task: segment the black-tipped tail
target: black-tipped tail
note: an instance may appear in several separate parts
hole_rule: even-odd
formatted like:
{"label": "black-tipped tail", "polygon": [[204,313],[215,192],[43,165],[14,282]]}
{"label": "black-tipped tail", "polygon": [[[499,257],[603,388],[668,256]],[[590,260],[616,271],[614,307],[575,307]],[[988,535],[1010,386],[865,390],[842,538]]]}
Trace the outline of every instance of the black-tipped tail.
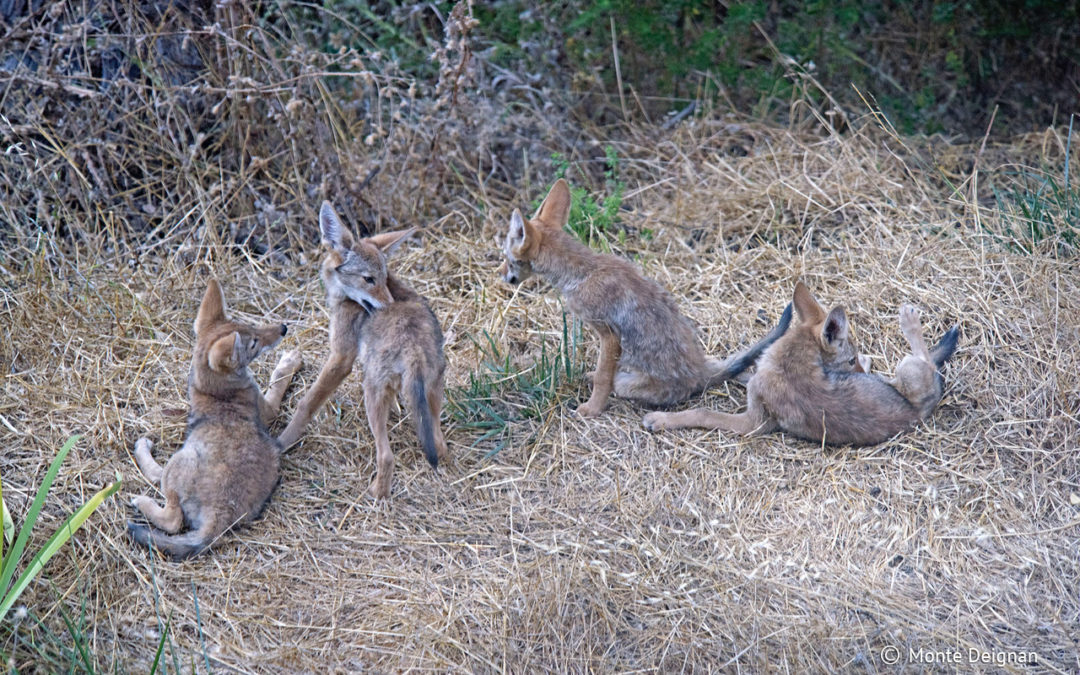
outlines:
{"label": "black-tipped tail", "polygon": [[761,340],[743,352],[731,357],[723,362],[721,367],[709,375],[709,386],[712,386],[724,380],[734,379],[756,363],[764,351],[780,338],[789,328],[793,312],[792,302],[787,304],[776,326]]}
{"label": "black-tipped tail", "polygon": [[197,555],[208,547],[208,543],[199,531],[193,531],[180,535],[170,535],[156,529],[140,524],[128,521],[127,526],[128,533],[138,543],[144,546],[158,549],[174,560],[182,560]]}
{"label": "black-tipped tail", "polygon": [[426,390],[423,378],[418,375],[413,378],[411,389],[414,411],[416,417],[417,433],[426,459],[433,468],[438,468],[438,453],[435,442],[434,427],[435,422],[432,418],[426,395]]}
{"label": "black-tipped tail", "polygon": [[948,331],[934,348],[930,350],[930,355],[936,367],[940,368],[954,353],[957,346],[960,333],[960,328],[957,324]]}

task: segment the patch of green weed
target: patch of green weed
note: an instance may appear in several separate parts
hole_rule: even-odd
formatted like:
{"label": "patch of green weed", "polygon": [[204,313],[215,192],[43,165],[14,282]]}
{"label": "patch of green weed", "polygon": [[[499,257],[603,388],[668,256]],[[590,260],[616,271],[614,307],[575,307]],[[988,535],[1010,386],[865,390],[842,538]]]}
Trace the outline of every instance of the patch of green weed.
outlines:
{"label": "patch of green weed", "polygon": [[450,388],[447,393],[448,407],[451,416],[459,427],[477,434],[473,442],[474,447],[490,442],[489,457],[497,453],[509,442],[512,427],[518,422],[540,419],[569,396],[563,385],[580,381],[583,373],[580,348],[581,328],[580,323],[571,321],[564,312],[562,338],[559,344],[551,345],[541,337],[541,356],[531,367],[518,371],[486,330],[482,342],[470,337],[481,352],[481,360],[477,368],[469,373],[467,385]]}

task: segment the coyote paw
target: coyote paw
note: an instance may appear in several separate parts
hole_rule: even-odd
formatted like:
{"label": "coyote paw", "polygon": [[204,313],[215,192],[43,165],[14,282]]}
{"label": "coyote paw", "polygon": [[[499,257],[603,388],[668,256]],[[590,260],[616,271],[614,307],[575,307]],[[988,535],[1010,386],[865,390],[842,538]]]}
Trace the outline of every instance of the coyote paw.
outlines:
{"label": "coyote paw", "polygon": [[157,506],[153,499],[144,495],[133,497],[130,503],[132,507],[141,513],[145,514],[147,510]]}
{"label": "coyote paw", "polygon": [[604,408],[604,403],[595,404],[591,401],[578,405],[576,412],[583,417],[590,418],[596,417],[600,415]]}
{"label": "coyote paw", "polygon": [[899,316],[901,329],[905,336],[913,332],[921,335],[921,324],[919,319],[920,315],[918,308],[913,305],[905,304],[900,307]]}
{"label": "coyote paw", "polygon": [[666,428],[664,422],[665,414],[661,412],[651,412],[644,416],[642,423],[645,429],[652,431],[659,431]]}
{"label": "coyote paw", "polygon": [[368,488],[368,493],[374,500],[385,500],[389,498],[390,494],[390,490],[389,481],[381,482],[377,479],[375,479]]}
{"label": "coyote paw", "polygon": [[289,350],[283,354],[274,370],[275,379],[280,376],[281,377],[290,376],[296,372],[303,364],[302,356],[300,350]]}
{"label": "coyote paw", "polygon": [[153,445],[152,441],[146,437],[142,437],[137,440],[135,444],[135,454],[144,453],[150,454]]}

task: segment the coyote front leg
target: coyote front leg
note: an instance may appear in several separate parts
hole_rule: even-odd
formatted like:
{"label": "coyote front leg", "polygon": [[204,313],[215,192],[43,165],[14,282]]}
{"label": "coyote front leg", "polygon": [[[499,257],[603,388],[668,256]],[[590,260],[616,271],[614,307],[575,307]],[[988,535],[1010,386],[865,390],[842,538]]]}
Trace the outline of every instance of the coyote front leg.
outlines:
{"label": "coyote front leg", "polygon": [[305,395],[299,403],[292,419],[278,439],[285,451],[300,438],[311,419],[351,371],[356,358],[358,349],[355,343],[351,343],[342,350],[332,352],[311,389]]}
{"label": "coyote front leg", "polygon": [[285,392],[291,382],[293,376],[302,365],[303,361],[299,350],[291,350],[282,355],[270,378],[270,384],[264,396],[260,394],[259,407],[259,412],[264,424],[269,424],[280,410],[281,403]]}
{"label": "coyote front leg", "polygon": [[607,326],[602,324],[593,324],[593,328],[598,334],[600,338],[600,351],[598,364],[593,379],[591,396],[588,401],[577,408],[577,412],[584,417],[594,417],[599,415],[603,410],[609,397],[613,391],[615,374],[621,350],[618,335]]}

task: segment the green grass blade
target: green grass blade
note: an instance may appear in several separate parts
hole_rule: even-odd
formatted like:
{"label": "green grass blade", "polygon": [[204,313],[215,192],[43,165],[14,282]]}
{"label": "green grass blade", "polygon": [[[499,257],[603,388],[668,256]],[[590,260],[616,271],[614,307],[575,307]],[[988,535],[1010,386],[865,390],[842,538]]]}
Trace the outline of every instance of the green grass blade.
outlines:
{"label": "green grass blade", "polygon": [[171,625],[171,614],[170,617],[166,623],[157,649],[151,666],[150,675],[154,675],[157,671],[164,649]]}
{"label": "green grass blade", "polygon": [[29,565],[0,604],[0,621],[2,621],[13,604],[33,579],[42,569],[47,562],[71,537],[84,523],[89,516],[110,496],[120,489],[122,482],[118,474],[117,480],[97,493],[65,522],[52,536],[41,550],[34,556]]}
{"label": "green grass blade", "polygon": [[[60,466],[72,448],[79,439],[80,435],[73,435],[67,439],[50,466],[25,518],[24,522],[14,546],[3,560],[3,565],[0,571],[0,594],[5,593],[14,575],[15,567],[22,554],[34,525],[43,506],[47,493],[55,479]],[[4,609],[0,614],[0,621],[6,613]]]}

